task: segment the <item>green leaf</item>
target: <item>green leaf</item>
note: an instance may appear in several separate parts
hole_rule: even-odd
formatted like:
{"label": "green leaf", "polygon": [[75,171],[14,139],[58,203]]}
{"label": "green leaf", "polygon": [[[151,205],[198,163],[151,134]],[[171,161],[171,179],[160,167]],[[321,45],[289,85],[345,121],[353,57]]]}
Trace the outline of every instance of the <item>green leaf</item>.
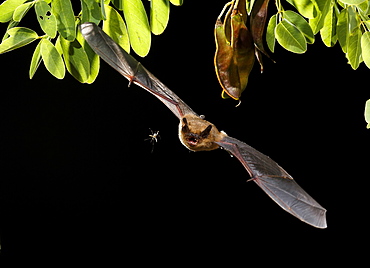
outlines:
{"label": "green leaf", "polygon": [[7,22],[11,20],[13,16],[13,14],[16,8],[25,2],[27,1],[25,0],[6,0],[8,1],[4,1],[0,6],[0,22],[2,23]]}
{"label": "green leaf", "polygon": [[275,43],[275,28],[277,24],[277,16],[276,14],[272,16],[271,17],[268,23],[266,33],[266,41],[268,46],[272,53],[273,51],[274,53]]}
{"label": "green leaf", "polygon": [[369,129],[370,127],[370,100],[367,100],[365,104],[365,113],[364,111],[365,120],[367,123],[367,129]]}
{"label": "green leaf", "polygon": [[42,39],[41,42],[41,46],[40,50],[43,61],[46,68],[52,75],[59,79],[63,79],[65,75],[65,69],[63,61],[61,56],[54,46],[50,41],[46,39]]}
{"label": "green leaf", "polygon": [[106,10],[106,14],[107,18],[103,23],[103,31],[105,32],[116,42],[128,53],[130,53],[130,44],[129,37],[127,31],[126,26],[120,14],[113,8],[107,5],[105,6]]}
{"label": "green leaf", "polygon": [[90,75],[90,63],[87,55],[85,51],[81,45],[76,39],[72,42],[68,41],[63,38],[60,38],[60,43],[63,51],[63,55],[68,72],[80,82],[85,84],[88,80]]}
{"label": "green leaf", "polygon": [[58,31],[63,38],[69,41],[73,41],[74,40],[76,35],[75,18],[70,0],[53,0],[52,5],[52,13],[56,15],[55,16],[57,21],[57,27]]}
{"label": "green leaf", "polygon": [[136,54],[142,57],[147,55],[150,49],[151,41],[151,35],[150,28],[147,16],[143,5],[141,0],[124,0],[123,3],[123,11],[128,30],[131,45]]}
{"label": "green leaf", "polygon": [[365,1],[367,0],[341,0],[339,1],[345,4],[352,5],[356,5],[360,4]]}
{"label": "green leaf", "polygon": [[173,5],[180,6],[183,4],[183,0],[170,0],[170,1]]}
{"label": "green leaf", "polygon": [[343,9],[338,16],[337,28],[337,32],[338,40],[343,52],[346,53],[347,51],[347,43],[349,26],[348,25],[348,13],[347,9]]}
{"label": "green leaf", "polygon": [[21,20],[26,14],[29,10],[35,3],[36,2],[29,2],[24,4],[23,4],[17,7],[14,12],[13,15],[13,20],[17,22],[20,22]]}
{"label": "green leaf", "polygon": [[156,35],[163,33],[168,23],[169,17],[170,5],[168,0],[151,0],[150,19],[150,24],[152,33]]}
{"label": "green leaf", "polygon": [[55,43],[55,46],[57,50],[60,55],[63,55],[63,51],[60,40],[61,39],[60,36],[61,35],[59,35]]}
{"label": "green leaf", "polygon": [[315,40],[313,32],[310,26],[306,20],[300,15],[297,13],[288,10],[283,12],[283,18],[287,20],[296,27],[302,32],[306,39],[306,42],[310,44],[314,43],[314,39]]}
{"label": "green leaf", "polygon": [[22,27],[16,27],[9,29],[7,33],[11,36],[9,37],[3,41],[0,45],[0,54],[19,48],[28,44],[39,38],[36,32],[30,29]]}
{"label": "green leaf", "polygon": [[362,57],[367,67],[370,68],[370,32],[364,32],[361,38],[361,43]]}
{"label": "green leaf", "polygon": [[123,1],[126,1],[124,0],[111,0],[112,4],[119,10],[123,10]]}
{"label": "green leaf", "polygon": [[29,78],[32,79],[40,64],[42,60],[41,53],[41,44],[43,39],[42,38],[36,47],[34,52],[32,58],[29,71]]}
{"label": "green leaf", "polygon": [[92,0],[81,0],[81,6],[82,10],[81,15],[82,13],[81,19],[81,23],[90,22],[92,22],[96,24],[99,24],[102,18],[102,13],[103,7],[100,7],[98,3],[96,1]]}
{"label": "green leaf", "polygon": [[324,43],[327,47],[331,47],[334,46],[337,41],[338,37],[337,36],[337,20],[338,12],[335,5],[333,1],[332,0],[328,12],[324,20],[324,24],[322,29],[320,31],[321,37]]}
{"label": "green leaf", "polygon": [[[317,4],[315,0],[288,0],[288,2],[294,6],[298,11],[300,14],[307,18],[314,18],[317,16],[317,12],[316,8]],[[319,0],[317,1],[321,1],[323,0]]]}
{"label": "green leaf", "polygon": [[315,3],[317,4],[316,6],[318,10],[317,15],[315,18],[309,20],[309,23],[312,29],[314,34],[317,34],[324,25],[324,21],[326,16],[328,13],[330,5],[332,0],[319,0]]}
{"label": "green leaf", "polygon": [[352,68],[356,70],[359,66],[362,60],[361,53],[362,55],[361,46],[361,38],[362,34],[360,26],[360,20],[358,16],[354,6],[348,6],[348,27],[347,48],[347,52],[346,56]]}
{"label": "green leaf", "polygon": [[9,36],[8,31],[13,28],[18,26],[19,22],[13,21],[15,20],[10,20],[10,22],[8,24],[6,31],[1,40],[2,41],[6,40]]}
{"label": "green leaf", "polygon": [[275,34],[276,38],[280,45],[284,47],[287,50],[296,53],[304,53],[307,49],[307,45],[306,40],[302,32],[295,26],[286,20],[282,20],[276,27],[275,30]]}
{"label": "green leaf", "polygon": [[39,22],[41,28],[49,37],[54,38],[56,37],[57,31],[57,24],[56,17],[51,13],[51,9],[49,5],[44,1],[40,1],[36,3],[35,8],[36,13],[38,22]]}
{"label": "green leaf", "polygon": [[[105,0],[104,2],[104,0],[100,0],[100,13],[102,17],[103,20],[106,20],[105,3],[104,5]],[[107,4],[108,6],[109,2],[108,0]]]}
{"label": "green leaf", "polygon": [[355,70],[359,67],[359,65],[361,62],[361,37],[362,33],[359,27],[351,33],[348,38],[348,50],[346,55],[352,68]]}
{"label": "green leaf", "polygon": [[80,31],[78,31],[77,34],[76,38],[78,42],[79,42],[86,53],[87,56],[90,64],[90,69],[89,76],[86,82],[90,84],[93,83],[98,75],[100,66],[100,59],[98,55],[94,52],[83,37]]}
{"label": "green leaf", "polygon": [[350,35],[353,31],[357,30],[358,27],[360,27],[360,21],[358,17],[357,13],[354,6],[349,6],[348,9],[348,21],[349,33]]}

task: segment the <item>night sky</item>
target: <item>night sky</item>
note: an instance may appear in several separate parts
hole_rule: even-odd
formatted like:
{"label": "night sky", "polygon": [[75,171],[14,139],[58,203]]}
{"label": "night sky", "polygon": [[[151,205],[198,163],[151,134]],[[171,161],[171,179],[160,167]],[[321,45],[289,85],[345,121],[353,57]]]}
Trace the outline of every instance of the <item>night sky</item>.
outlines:
{"label": "night sky", "polygon": [[[230,135],[247,143],[275,160],[313,197],[327,210],[328,229],[322,230],[313,228],[280,209],[268,196],[253,183],[240,163],[222,150],[207,152],[189,152],[179,141],[177,135],[178,120],[161,102],[137,86],[127,87],[128,81],[103,62],[97,80],[91,85],[81,84],[68,74],[62,81],[54,78],[41,65],[32,81],[28,77],[28,69],[36,42],[17,50],[1,55],[0,136],[0,231],[2,243],[2,257],[14,263],[29,255],[29,263],[39,263],[52,256],[55,263],[77,256],[76,260],[86,262],[100,259],[122,265],[134,262],[143,265],[159,264],[165,267],[176,267],[180,264],[231,267],[245,266],[254,262],[292,265],[296,259],[305,264],[324,265],[343,260],[354,263],[364,258],[362,243],[369,239],[366,187],[369,176],[369,134],[363,114],[365,101],[370,98],[368,78],[370,71],[363,63],[356,71],[352,70],[339,46],[327,49],[317,34],[315,44],[309,45],[307,53],[300,55],[288,52],[277,45],[273,63],[265,57],[265,72],[261,74],[256,63],[240,106],[235,109],[236,101],[220,99],[221,89],[214,73],[213,58],[215,50],[213,31],[215,21],[225,1],[209,4],[192,4],[187,2],[181,7],[172,7],[169,25],[163,35],[153,37],[150,54],[142,59],[134,55],[143,65],[185,101],[190,107]],[[147,139],[151,128],[162,136],[151,154],[152,146]]]}

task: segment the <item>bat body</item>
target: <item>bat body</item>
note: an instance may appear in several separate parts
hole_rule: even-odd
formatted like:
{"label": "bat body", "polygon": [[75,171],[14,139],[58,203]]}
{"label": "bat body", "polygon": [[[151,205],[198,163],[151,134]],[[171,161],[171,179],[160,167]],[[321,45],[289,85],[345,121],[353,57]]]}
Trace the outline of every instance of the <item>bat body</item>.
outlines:
{"label": "bat body", "polygon": [[167,106],[180,120],[179,127],[179,138],[182,144],[190,150],[195,151],[210,151],[221,147],[236,157],[242,164],[248,172],[252,180],[260,187],[280,206],[285,210],[303,221],[315,227],[322,228],[326,228],[326,210],[321,206],[300,187],[287,172],[271,159],[267,156],[246,144],[234,138],[230,137],[224,132],[217,129],[215,125],[207,121],[202,117],[198,115],[175,94],[156,78],[135,59],[127,53],[95,24],[91,23],[85,23],[81,25],[81,32],[86,41],[99,56],[132,83],[136,84],[143,88],[155,96]]}

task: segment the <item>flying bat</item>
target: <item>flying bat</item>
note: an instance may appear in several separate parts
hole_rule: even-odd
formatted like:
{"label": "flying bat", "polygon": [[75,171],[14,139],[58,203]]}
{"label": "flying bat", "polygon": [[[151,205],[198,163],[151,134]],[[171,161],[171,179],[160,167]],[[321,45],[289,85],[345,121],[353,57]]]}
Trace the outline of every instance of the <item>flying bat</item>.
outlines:
{"label": "flying bat", "polygon": [[215,125],[205,120],[204,117],[197,114],[172,91],[168,88],[135,59],[124,50],[95,24],[87,22],[79,27],[84,38],[90,46],[101,58],[122,75],[129,80],[129,85],[133,83],[141,87],[156,97],[161,101],[177,116],[180,122],[178,127],[179,139],[183,145],[192,151],[209,151],[222,148],[234,156],[239,160],[250,175],[250,180],[254,181],[260,188],[282,208],[299,219],[317,228],[326,228],[326,210],[301,188],[289,174],[273,160],[245,143],[229,136],[223,131],[219,131]]}

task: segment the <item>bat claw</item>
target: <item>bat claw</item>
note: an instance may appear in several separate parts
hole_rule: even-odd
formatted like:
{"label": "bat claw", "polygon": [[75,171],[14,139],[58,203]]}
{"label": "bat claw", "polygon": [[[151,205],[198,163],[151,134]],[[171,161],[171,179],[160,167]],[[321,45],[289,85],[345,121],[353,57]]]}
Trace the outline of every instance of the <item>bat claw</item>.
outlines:
{"label": "bat claw", "polygon": [[249,179],[245,182],[248,182],[253,181],[257,178],[255,177]]}
{"label": "bat claw", "polygon": [[128,85],[128,87],[130,87],[134,80],[134,77],[130,77]]}

